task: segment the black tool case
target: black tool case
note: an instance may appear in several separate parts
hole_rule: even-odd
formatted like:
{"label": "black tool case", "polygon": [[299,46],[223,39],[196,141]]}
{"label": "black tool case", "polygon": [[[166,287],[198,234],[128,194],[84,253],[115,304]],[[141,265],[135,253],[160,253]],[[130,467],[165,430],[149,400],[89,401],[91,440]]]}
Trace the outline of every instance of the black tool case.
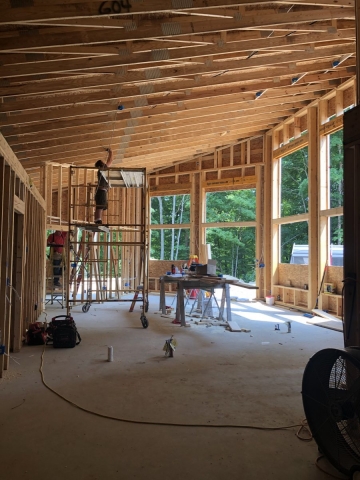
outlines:
{"label": "black tool case", "polygon": [[76,324],[71,316],[67,315],[58,315],[60,316],[53,317],[51,322],[49,325],[48,332],[54,348],[73,348],[81,342],[81,338],[77,330]]}

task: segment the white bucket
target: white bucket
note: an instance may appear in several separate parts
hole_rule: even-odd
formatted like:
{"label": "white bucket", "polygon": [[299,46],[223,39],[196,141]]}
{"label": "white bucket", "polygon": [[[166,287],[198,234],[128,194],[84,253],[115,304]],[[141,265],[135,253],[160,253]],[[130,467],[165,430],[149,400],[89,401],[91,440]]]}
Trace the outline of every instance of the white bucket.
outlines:
{"label": "white bucket", "polygon": [[266,296],[266,304],[270,305],[274,305],[274,296]]}

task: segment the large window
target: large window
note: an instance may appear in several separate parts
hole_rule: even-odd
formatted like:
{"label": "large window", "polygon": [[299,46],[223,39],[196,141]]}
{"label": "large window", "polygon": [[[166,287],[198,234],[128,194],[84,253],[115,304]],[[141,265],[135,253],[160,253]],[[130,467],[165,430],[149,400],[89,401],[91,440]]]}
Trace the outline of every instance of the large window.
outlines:
{"label": "large window", "polygon": [[[343,206],[343,161],[344,157],[343,140],[343,130],[339,130],[327,136],[328,146],[328,171],[326,172],[328,185],[327,196],[327,206],[331,209],[338,209]],[[343,215],[330,216],[327,216],[328,241],[326,258],[329,265],[336,266],[343,266]],[[337,211],[333,213],[339,213]]]}
{"label": "large window", "polygon": [[[150,254],[152,259],[167,260],[187,260],[189,256],[190,232],[189,228],[178,228],[183,224],[189,224],[190,220],[190,197],[187,193],[182,195],[174,195],[154,197],[151,198],[151,225],[164,225],[164,228],[155,228],[151,230],[151,241]],[[169,225],[173,225],[177,228],[169,228]]]}
{"label": "large window", "polygon": [[185,194],[183,195],[161,196],[151,198],[151,225],[181,224],[190,222],[190,195]]}
{"label": "large window", "polygon": [[281,247],[280,251],[281,257],[281,263],[308,264],[308,222],[298,222],[294,223],[286,224],[280,226],[281,242]]}
{"label": "large window", "polygon": [[255,279],[255,227],[228,227],[223,228],[206,228],[206,243],[211,245],[212,258],[217,261],[217,269],[223,274],[231,275],[237,278],[241,279],[245,282],[253,282]]}
{"label": "large window", "polygon": [[330,217],[330,236],[329,257],[328,261],[329,265],[336,266],[343,266],[343,215],[340,216]]}
{"label": "large window", "polygon": [[163,260],[188,260],[190,253],[189,249],[190,241],[190,232],[189,228],[175,228],[173,229],[157,229],[151,231],[151,244],[150,253],[152,259]]}
{"label": "large window", "polygon": [[[242,227],[241,222],[255,221],[256,213],[256,189],[245,189],[241,190],[216,192],[207,193],[206,198],[206,223],[219,223],[218,227],[206,228],[206,243],[210,244],[212,257],[217,261],[218,272],[240,278],[246,282],[251,282],[255,280],[255,227]],[[226,226],[227,223],[232,223],[232,226]],[[234,226],[234,223],[239,223],[239,226]]]}
{"label": "large window", "polygon": [[256,189],[247,189],[245,190],[228,191],[218,192],[210,192],[206,194],[206,222],[233,222],[250,221],[255,220],[256,204]]}
{"label": "large window", "polygon": [[281,217],[300,214],[308,212],[308,148],[305,147],[286,156],[281,159]]}
{"label": "large window", "polygon": [[343,147],[343,130],[340,130],[330,135],[329,134],[330,148],[330,193],[329,191],[330,199],[330,208],[334,208],[343,205],[343,158],[344,154]]}

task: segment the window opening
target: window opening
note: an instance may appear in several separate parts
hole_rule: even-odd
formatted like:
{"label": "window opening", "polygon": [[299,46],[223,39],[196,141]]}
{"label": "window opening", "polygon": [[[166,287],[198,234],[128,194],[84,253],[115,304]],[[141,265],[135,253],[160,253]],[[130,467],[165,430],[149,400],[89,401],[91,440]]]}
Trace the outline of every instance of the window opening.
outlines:
{"label": "window opening", "polygon": [[303,222],[297,222],[280,226],[281,249],[280,255],[281,263],[302,264],[308,264],[308,221]]}
{"label": "window opening", "polygon": [[329,163],[330,173],[329,171],[330,179],[330,187],[329,191],[330,199],[330,208],[334,208],[343,205],[343,159],[344,155],[343,144],[343,130],[341,129],[329,135],[330,140],[329,144],[330,152]]}
{"label": "window opening", "polygon": [[[152,229],[150,238],[151,242],[150,251],[151,258],[161,260],[185,260],[189,258],[190,232],[189,228],[178,228],[183,224],[190,224],[190,194],[183,194],[181,195],[171,195],[151,197],[151,225],[165,225],[165,228],[160,228]],[[169,225],[173,225],[177,228],[169,228]]]}
{"label": "window opening", "polygon": [[256,189],[244,189],[240,190],[215,192],[207,192],[206,197],[206,223],[217,222],[231,222],[254,221],[256,216]]}
{"label": "window opening", "polygon": [[307,146],[281,158],[281,217],[283,217],[300,214],[308,212],[308,148]]}
{"label": "window opening", "polygon": [[240,279],[245,282],[250,283],[255,281],[255,227],[225,227],[221,228],[206,228],[206,243],[211,245],[212,258],[217,261],[217,269],[223,274],[230,275]]}

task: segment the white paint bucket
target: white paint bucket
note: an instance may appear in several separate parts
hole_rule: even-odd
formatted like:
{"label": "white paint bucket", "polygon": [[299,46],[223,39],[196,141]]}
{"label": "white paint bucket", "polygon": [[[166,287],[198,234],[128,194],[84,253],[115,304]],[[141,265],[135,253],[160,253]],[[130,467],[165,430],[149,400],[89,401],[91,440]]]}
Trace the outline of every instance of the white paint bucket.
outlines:
{"label": "white paint bucket", "polygon": [[274,296],[266,296],[266,304],[270,305],[274,305]]}

